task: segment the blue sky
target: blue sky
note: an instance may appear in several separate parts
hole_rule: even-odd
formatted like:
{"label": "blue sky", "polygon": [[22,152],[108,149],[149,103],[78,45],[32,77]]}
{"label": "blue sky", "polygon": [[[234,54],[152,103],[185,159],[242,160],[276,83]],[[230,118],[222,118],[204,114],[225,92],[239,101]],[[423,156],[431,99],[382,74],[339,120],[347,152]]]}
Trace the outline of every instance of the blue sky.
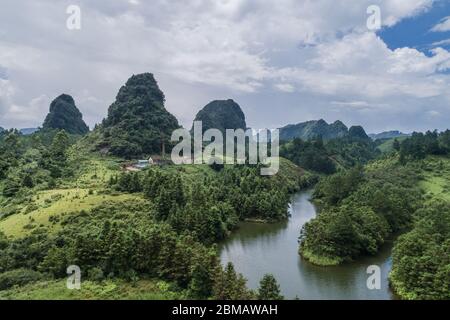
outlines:
{"label": "blue sky", "polygon": [[435,48],[437,43],[442,41],[449,40],[448,43],[443,43],[439,45],[444,48],[450,49],[450,30],[446,32],[436,32],[430,31],[438,22],[447,17],[450,16],[450,1],[446,0],[440,0],[433,5],[430,9],[416,16],[402,20],[402,21],[392,27],[385,28],[380,32],[378,33],[383,40],[391,49],[395,49],[403,47],[408,47],[415,48],[429,56],[431,56],[430,49]]}
{"label": "blue sky", "polygon": [[[73,96],[86,121],[91,128],[104,118],[119,89],[133,73],[153,72],[166,97],[166,108],[175,115],[183,126],[190,128],[196,113],[213,99],[235,99],[246,113],[248,125],[255,128],[277,128],[287,124],[322,118],[329,122],[341,120],[348,125],[362,125],[369,132],[399,130],[407,132],[449,128],[450,119],[450,40],[450,20],[445,20],[450,14],[449,0],[303,0],[207,0],[185,1],[161,0],[147,1],[137,0],[94,1],[86,0],[3,0],[0,15],[0,127],[35,127],[42,124],[52,100],[63,92]],[[78,5],[81,12],[81,30],[69,30],[66,26],[68,5]],[[380,7],[382,32],[367,29],[368,7],[375,4]]]}

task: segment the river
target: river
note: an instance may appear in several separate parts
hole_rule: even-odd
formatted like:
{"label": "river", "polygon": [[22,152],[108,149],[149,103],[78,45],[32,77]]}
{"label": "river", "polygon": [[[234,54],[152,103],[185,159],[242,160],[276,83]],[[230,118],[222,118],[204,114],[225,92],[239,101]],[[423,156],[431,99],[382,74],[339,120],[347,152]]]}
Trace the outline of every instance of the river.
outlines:
{"label": "river", "polygon": [[[302,226],[316,215],[316,209],[310,201],[312,191],[299,192],[294,196],[290,208],[290,220],[273,224],[266,224],[245,222],[241,223],[239,228],[220,246],[222,264],[232,262],[238,272],[243,274],[248,280],[248,286],[254,290],[258,287],[260,279],[267,273],[273,274],[276,278],[286,299],[296,298],[310,300],[319,300],[323,299],[336,300],[348,300],[375,299],[386,300],[395,299],[388,285],[388,274],[391,268],[391,260],[390,255],[393,243],[387,243],[376,256],[360,258],[355,262],[335,267],[320,267],[312,265],[298,255],[298,237]],[[369,276],[366,272],[369,265],[378,265],[381,269],[381,290],[368,290],[366,283]]]}

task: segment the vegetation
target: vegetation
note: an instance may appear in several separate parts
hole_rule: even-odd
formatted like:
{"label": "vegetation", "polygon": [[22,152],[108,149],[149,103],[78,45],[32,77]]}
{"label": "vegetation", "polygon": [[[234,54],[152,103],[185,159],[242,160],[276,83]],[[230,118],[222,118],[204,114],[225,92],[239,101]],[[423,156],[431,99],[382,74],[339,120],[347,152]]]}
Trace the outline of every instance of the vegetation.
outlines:
{"label": "vegetation", "polygon": [[310,121],[293,125],[289,125],[284,127],[280,129],[280,139],[284,141],[288,141],[297,138],[304,140],[308,140],[315,139],[319,137],[325,140],[329,140],[333,139],[342,138],[348,134],[348,129],[341,121],[337,121],[332,124],[329,124],[322,119],[317,121]]}
{"label": "vegetation", "polygon": [[412,231],[400,237],[397,242],[393,251],[393,268],[390,278],[394,288],[401,296],[410,299],[450,299],[450,206],[448,202],[440,201],[436,201],[421,209],[417,213],[417,220]]}
{"label": "vegetation", "polygon": [[68,290],[66,286],[66,280],[52,280],[42,281],[14,288],[0,292],[0,300],[16,299],[21,300],[177,300],[186,299],[186,293],[179,290],[169,283],[160,280],[146,279],[142,279],[132,282],[119,279],[109,279],[98,281],[82,280],[81,290]]}
{"label": "vegetation", "polygon": [[211,102],[198,112],[194,120],[195,121],[202,121],[203,133],[209,129],[217,129],[224,133],[225,133],[226,129],[242,129],[246,130],[247,128],[244,114],[241,108],[237,103],[232,100],[217,100]]}
{"label": "vegetation", "polygon": [[[256,294],[247,288],[245,279],[235,272],[232,265],[222,268],[215,243],[227,236],[240,220],[251,218],[277,220],[286,218],[290,193],[309,183],[310,177],[289,161],[282,159],[280,174],[274,177],[259,176],[260,166],[226,166],[215,169],[207,165],[178,167],[174,166],[155,167],[137,173],[121,171],[121,159],[89,152],[90,135],[84,138],[61,131],[42,130],[29,136],[23,136],[15,131],[6,132],[0,141],[2,170],[0,181],[1,196],[0,243],[0,299],[23,298],[118,299],[135,298],[166,299],[256,299]],[[67,265],[77,265],[82,269],[83,288],[79,293],[64,289]],[[143,288],[149,288],[146,294]]]}
{"label": "vegetation", "polygon": [[393,254],[393,268],[390,277],[393,288],[401,297],[409,299],[449,299],[449,294],[450,212],[449,192],[450,180],[450,159],[446,156],[449,152],[448,143],[449,130],[440,134],[436,132],[428,132],[424,134],[414,133],[411,137],[395,144],[398,154],[391,155],[362,167],[357,167],[331,176],[322,178],[315,190],[315,201],[321,210],[319,216],[305,225],[300,236],[300,253],[307,259],[316,264],[323,265],[333,265],[354,259],[362,255],[374,255],[386,240],[397,234],[402,234],[395,243]]}
{"label": "vegetation", "polygon": [[[179,128],[178,121],[164,107],[164,96],[151,73],[132,76],[120,90],[103,123],[90,133],[71,97],[64,94],[53,101],[42,129],[26,136],[15,130],[0,130],[0,299],[233,299],[283,300],[277,280],[271,275],[264,276],[257,291],[248,290],[244,277],[236,272],[232,264],[221,266],[216,243],[227,237],[243,220],[278,221],[287,218],[290,194],[315,184],[314,201],[320,209],[319,215],[304,226],[300,236],[300,252],[307,260],[320,265],[334,265],[355,259],[363,255],[375,255],[387,240],[401,234],[395,244],[390,282],[397,293],[407,299],[449,299],[450,215],[450,131],[441,132],[414,133],[411,137],[392,140],[387,148],[390,152],[380,155],[381,144],[372,141],[361,126],[348,128],[339,121],[329,125],[323,120],[285,127],[281,133],[287,137],[281,148],[280,171],[276,176],[260,176],[261,165],[198,165],[176,166],[166,163],[130,173],[127,160],[170,150],[169,138],[173,130]],[[246,127],[244,113],[234,101],[213,101],[200,112],[195,119],[204,121],[204,129],[215,127],[221,130]],[[70,265],[78,265],[82,271],[82,289],[74,292],[65,288],[66,269]]]}
{"label": "vegetation", "polygon": [[82,115],[75,105],[74,99],[70,95],[62,94],[52,101],[50,107],[50,111],[44,121],[43,126],[43,130],[50,129],[64,130],[71,134],[86,134],[89,130],[88,126],[85,123],[82,118]]}
{"label": "vegetation", "polygon": [[318,173],[331,174],[336,172],[336,166],[324,144],[322,139],[319,139],[311,141],[304,141],[298,138],[296,138],[288,143],[283,144],[280,150],[280,155],[292,161],[301,167]]}
{"label": "vegetation", "polygon": [[269,274],[267,274],[261,279],[260,284],[260,286],[258,290],[258,299],[261,300],[283,300],[284,297],[280,294],[280,288],[276,280],[273,275]]}
{"label": "vegetation", "polygon": [[115,101],[109,108],[107,117],[100,126],[96,128],[99,135],[95,142],[98,150],[108,151],[110,154],[130,159],[144,155],[148,155],[156,153],[161,154],[165,144],[169,150],[170,142],[170,138],[173,131],[179,127],[177,119],[164,108],[165,98],[163,92],[159,89],[158,85],[152,74],[146,73],[132,76],[120,90]]}
{"label": "vegetation", "polygon": [[303,168],[317,173],[329,175],[340,169],[347,169],[360,164],[364,164],[371,160],[375,159],[379,155],[379,151],[376,149],[376,145],[365,133],[360,127],[351,127],[346,136],[339,138],[324,141],[320,136],[316,138],[304,141],[296,137],[291,141],[282,144],[280,150],[281,155]]}

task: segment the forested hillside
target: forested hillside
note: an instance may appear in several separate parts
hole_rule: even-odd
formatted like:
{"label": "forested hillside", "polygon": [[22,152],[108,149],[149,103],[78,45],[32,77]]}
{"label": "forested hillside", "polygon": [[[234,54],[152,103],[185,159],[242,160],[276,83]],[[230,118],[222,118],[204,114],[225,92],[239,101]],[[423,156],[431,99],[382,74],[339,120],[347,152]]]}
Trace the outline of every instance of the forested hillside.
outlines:
{"label": "forested hillside", "polygon": [[170,151],[170,138],[173,131],[179,127],[178,120],[164,108],[165,100],[164,93],[160,90],[156,81],[153,75],[149,73],[143,73],[145,74],[133,75],[119,91],[117,95],[116,100],[108,109],[108,115],[104,120],[101,125],[96,128],[96,138],[93,142],[96,146],[97,150],[101,150],[110,154],[131,159],[137,157],[150,154],[161,154],[165,146]]}
{"label": "forested hillside", "polygon": [[245,116],[241,108],[237,103],[232,100],[217,100],[211,102],[198,112],[195,117],[194,121],[201,121],[202,123],[203,133],[209,129],[216,129],[220,130],[224,135],[227,128],[228,129],[242,129],[246,130],[247,128]]}
{"label": "forested hillside", "polygon": [[367,136],[362,128],[352,127],[347,135],[343,137],[324,141],[321,137],[307,140],[303,140],[296,138],[291,141],[282,143],[280,149],[280,155],[292,161],[301,167],[314,172],[324,174],[330,174],[334,173],[338,170],[348,169],[356,165],[365,163],[378,157],[380,153],[375,143]]}
{"label": "forested hillside", "polygon": [[348,134],[348,129],[341,121],[337,121],[332,124],[329,124],[322,119],[317,121],[309,121],[292,125],[290,125],[280,128],[280,139],[284,141],[291,140],[295,138],[299,138],[305,140],[315,139],[320,137],[325,140],[333,139],[338,138],[342,138]]}
{"label": "forested hillside", "polygon": [[45,130],[50,130],[54,129],[59,130],[64,130],[68,133],[73,134],[85,134],[90,130],[83,120],[81,113],[76,106],[74,100],[71,96],[66,94],[62,94],[52,101],[49,112],[44,121],[42,128]]}
{"label": "forested hillside", "polygon": [[[44,129],[26,136],[15,130],[3,131],[0,140],[0,298],[33,298],[108,299],[121,298],[206,299],[252,299],[272,297],[280,298],[275,279],[265,276],[260,292],[256,293],[247,288],[245,279],[235,271],[233,265],[221,266],[216,245],[236,228],[239,221],[250,219],[265,222],[287,219],[290,194],[314,182],[314,177],[286,159],[280,159],[280,171],[275,177],[260,176],[260,165],[229,166],[203,165],[177,166],[168,164],[150,167],[140,171],[125,171],[126,158],[159,153],[171,130],[178,128],[177,120],[164,109],[164,97],[152,75],[144,74],[132,77],[120,91],[104,122],[93,131],[84,136],[50,128],[52,121],[47,120]],[[67,275],[66,268],[70,265],[77,265],[82,269],[83,290],[77,293],[66,292],[61,288]],[[61,104],[72,104],[73,100],[63,96],[54,102],[49,119],[55,119]]]}
{"label": "forested hillside", "polygon": [[395,243],[393,258],[393,270],[390,278],[393,287],[401,297],[413,299],[449,299],[450,278],[448,274],[450,251],[449,235],[450,223],[450,200],[449,196],[450,180],[450,146],[448,138],[450,130],[440,134],[436,132],[418,133],[396,145],[397,153],[371,163],[364,167],[360,166],[322,179],[315,189],[315,200],[321,211],[318,217],[305,225],[301,233],[300,254],[311,262],[320,265],[333,265],[353,260],[363,255],[374,255],[387,240],[398,234],[403,234]]}

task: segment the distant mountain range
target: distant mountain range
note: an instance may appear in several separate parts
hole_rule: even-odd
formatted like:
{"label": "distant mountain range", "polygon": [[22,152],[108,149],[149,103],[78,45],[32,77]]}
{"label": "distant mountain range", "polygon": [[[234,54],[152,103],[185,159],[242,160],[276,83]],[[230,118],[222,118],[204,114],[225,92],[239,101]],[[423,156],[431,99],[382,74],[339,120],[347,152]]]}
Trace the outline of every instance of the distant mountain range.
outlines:
{"label": "distant mountain range", "polygon": [[[39,130],[38,128],[22,128],[24,129],[19,129],[19,132],[23,135],[30,135]],[[0,133],[4,132],[5,131],[7,130],[2,127],[0,127]]]}
{"label": "distant mountain range", "polygon": [[328,140],[350,136],[365,139],[369,139],[363,128],[360,126],[354,126],[349,129],[345,124],[338,120],[331,124],[328,124],[325,120],[322,119],[316,120],[299,123],[294,125],[290,125],[280,128],[280,139],[286,141],[291,140],[295,138],[299,138],[303,140],[309,140],[320,137],[324,140]]}
{"label": "distant mountain range", "polygon": [[21,128],[23,129],[19,129],[19,132],[23,135],[30,135],[34,133],[40,129],[37,128]]}
{"label": "distant mountain range", "polygon": [[388,131],[384,132],[376,134],[369,134],[369,137],[375,141],[375,140],[386,139],[390,139],[407,136],[410,136],[410,134],[406,134],[399,131]]}

